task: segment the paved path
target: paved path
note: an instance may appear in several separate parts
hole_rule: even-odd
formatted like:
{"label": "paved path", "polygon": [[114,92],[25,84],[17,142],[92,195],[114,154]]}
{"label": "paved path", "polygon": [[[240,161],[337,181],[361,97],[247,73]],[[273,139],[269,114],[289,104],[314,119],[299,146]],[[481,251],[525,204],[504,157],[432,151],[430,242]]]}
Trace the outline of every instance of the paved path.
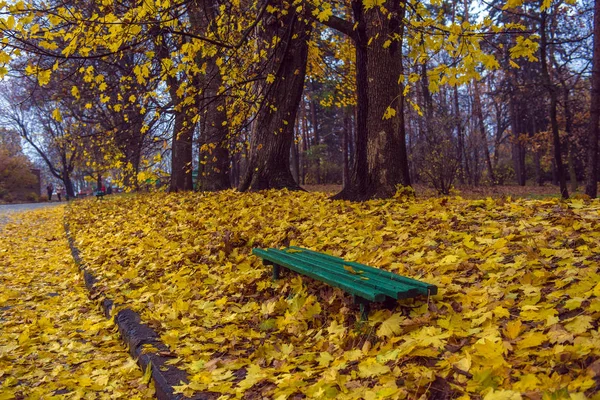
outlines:
{"label": "paved path", "polygon": [[8,219],[7,217],[9,214],[38,209],[46,207],[51,207],[56,206],[61,204],[65,204],[65,202],[47,202],[45,203],[34,203],[18,204],[14,204],[0,205],[0,227],[6,223]]}
{"label": "paved path", "polygon": [[7,224],[0,232],[0,399],[27,399],[72,398],[140,400],[151,399],[153,391],[142,381],[142,374],[121,343],[112,323],[99,312],[96,301],[88,299],[81,275],[71,257],[62,222],[63,211],[55,207],[40,218],[32,212],[21,213],[16,224]]}

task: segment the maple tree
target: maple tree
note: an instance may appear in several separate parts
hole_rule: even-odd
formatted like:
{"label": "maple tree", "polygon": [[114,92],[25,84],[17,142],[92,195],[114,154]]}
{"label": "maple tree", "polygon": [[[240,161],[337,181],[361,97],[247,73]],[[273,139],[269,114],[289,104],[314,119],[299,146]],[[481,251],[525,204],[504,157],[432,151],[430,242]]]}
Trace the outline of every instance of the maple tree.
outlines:
{"label": "maple tree", "polygon": [[31,164],[27,157],[23,153],[18,138],[19,137],[16,132],[3,129],[0,132],[0,199],[4,200],[14,197],[15,190],[31,185],[35,184],[37,178],[30,172]]}
{"label": "maple tree", "polygon": [[[115,150],[107,160],[115,171],[122,170],[124,184],[133,188],[153,175],[170,174],[169,190],[221,190],[235,185],[240,189],[297,188],[311,168],[310,179],[321,184],[324,169],[327,180],[343,179],[344,189],[337,197],[357,200],[393,196],[397,186],[426,181],[447,194],[455,181],[492,185],[514,178],[522,186],[535,173],[536,182],[544,182],[544,170],[551,169],[566,198],[566,169],[574,187],[592,161],[574,159],[567,120],[559,121],[560,89],[573,73],[586,74],[585,63],[570,57],[575,45],[585,47],[589,37],[585,23],[571,30],[572,22],[589,17],[585,4],[559,1],[494,1],[477,7],[469,2],[370,1],[251,1],[209,0],[196,2],[180,1],[113,4],[99,2],[40,4],[25,1],[3,5],[6,14],[1,20],[4,72],[19,70],[45,87],[56,77],[77,75],[70,94],[88,97],[84,106],[101,109],[111,120],[112,128],[101,129]],[[551,131],[553,160],[529,143],[546,131]],[[531,95],[540,95],[543,101],[533,106],[525,100]],[[334,124],[325,123],[328,113],[336,114]],[[166,143],[162,149],[147,143]]]}

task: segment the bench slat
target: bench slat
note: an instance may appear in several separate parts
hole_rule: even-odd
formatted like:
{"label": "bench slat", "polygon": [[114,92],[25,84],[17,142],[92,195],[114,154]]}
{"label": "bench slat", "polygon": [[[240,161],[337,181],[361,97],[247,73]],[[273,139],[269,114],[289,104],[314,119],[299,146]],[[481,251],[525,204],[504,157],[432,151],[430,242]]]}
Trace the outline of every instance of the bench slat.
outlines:
{"label": "bench slat", "polygon": [[290,246],[289,249],[305,252],[325,260],[328,260],[344,264],[352,267],[357,270],[363,271],[366,273],[372,273],[378,276],[382,277],[413,286],[415,286],[425,289],[420,293],[425,295],[429,294],[433,295],[437,294],[437,286],[406,277],[387,271],[375,268],[362,264],[345,260],[331,255],[296,246]]}
{"label": "bench slat", "polygon": [[[409,285],[382,277],[371,272],[361,271],[357,272],[365,272],[354,275],[344,268],[345,263],[334,262],[330,260],[317,258],[312,255],[304,253],[292,253],[294,258],[302,260],[318,269],[326,269],[337,275],[354,277],[357,284],[369,286],[376,290],[380,291],[389,297],[396,299],[411,297],[421,294],[427,295],[427,291],[420,287]],[[289,254],[284,250],[275,250],[276,254]],[[269,252],[275,251],[270,248]]]}
{"label": "bench slat", "polygon": [[283,252],[276,253],[271,250],[255,249],[251,251],[256,255],[262,258],[315,279],[325,282],[332,286],[339,287],[347,292],[364,298],[370,301],[384,301],[387,296],[379,291],[365,285],[362,287],[357,287],[357,281],[361,281],[360,278],[349,276],[342,276],[338,274],[329,273],[325,270],[315,271],[313,266],[303,261],[295,259],[293,256]]}

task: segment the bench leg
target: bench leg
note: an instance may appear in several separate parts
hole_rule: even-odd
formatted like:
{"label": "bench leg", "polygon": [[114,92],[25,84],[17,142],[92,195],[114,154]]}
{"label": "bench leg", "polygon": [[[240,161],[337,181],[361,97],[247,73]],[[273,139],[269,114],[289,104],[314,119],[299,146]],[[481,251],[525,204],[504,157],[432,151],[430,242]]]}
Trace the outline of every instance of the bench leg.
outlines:
{"label": "bench leg", "polygon": [[360,310],[360,320],[363,321],[367,321],[370,310],[370,301],[367,300],[359,296],[357,296],[353,295],[354,302],[355,304],[359,304]]}

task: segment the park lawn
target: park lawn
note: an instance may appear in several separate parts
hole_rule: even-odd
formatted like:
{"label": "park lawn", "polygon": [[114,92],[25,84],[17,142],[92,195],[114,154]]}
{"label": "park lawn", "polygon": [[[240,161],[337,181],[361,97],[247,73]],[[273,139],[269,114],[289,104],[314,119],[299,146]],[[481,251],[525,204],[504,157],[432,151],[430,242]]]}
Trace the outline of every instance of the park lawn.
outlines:
{"label": "park lawn", "polygon": [[[190,373],[192,383],[178,387],[185,394],[201,391],[223,394],[225,398],[337,398],[341,399],[418,398],[553,399],[600,398],[600,268],[600,201],[575,200],[563,202],[557,199],[536,200],[439,198],[375,200],[363,203],[329,201],[324,194],[275,191],[242,194],[232,190],[214,194],[157,194],[76,202],[66,214],[84,261],[100,280],[99,287],[108,297],[141,313],[142,319],[159,332],[164,342],[178,355],[177,364]],[[438,285],[439,293],[430,299],[401,300],[393,309],[374,307],[367,323],[361,324],[349,294],[288,271],[279,282],[271,282],[271,270],[250,253],[252,248],[296,245],[326,252]]]}
{"label": "park lawn", "polygon": [[103,316],[93,301],[88,300],[81,276],[71,257],[63,227],[64,207],[11,215],[11,220],[0,230],[0,399],[99,399],[133,399],[152,398],[153,391],[143,383],[142,374],[119,340],[114,325]]}

